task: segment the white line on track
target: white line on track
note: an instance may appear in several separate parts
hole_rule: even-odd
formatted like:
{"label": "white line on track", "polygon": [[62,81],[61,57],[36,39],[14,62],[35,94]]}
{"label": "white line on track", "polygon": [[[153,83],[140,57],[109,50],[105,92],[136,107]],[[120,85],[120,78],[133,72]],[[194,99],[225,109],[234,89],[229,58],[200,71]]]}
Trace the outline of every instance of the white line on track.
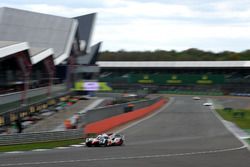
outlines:
{"label": "white line on track", "polygon": [[85,145],[83,145],[71,145],[71,147],[81,147]]}
{"label": "white line on track", "polygon": [[3,152],[6,154],[13,154],[24,153],[24,151],[12,151],[8,152]]}
{"label": "white line on track", "polygon": [[31,151],[38,152],[39,152],[51,150],[52,149],[36,149]]}
{"label": "white line on track", "polygon": [[101,158],[89,159],[71,160],[60,161],[34,162],[14,163],[4,164],[0,164],[1,167],[12,166],[25,166],[49,164],[56,164],[71,163],[84,162],[101,161],[120,160],[139,159],[157,158],[168,157],[188,156],[198,155],[202,155],[209,154],[226,152],[235,151],[243,149],[245,149],[245,146],[241,146],[243,147],[232,148],[215,150],[206,151],[196,152],[178,153],[169,154],[151,155],[134,156],[126,157],[113,157]]}
{"label": "white line on track", "polygon": [[66,149],[71,147],[57,147],[54,149]]}

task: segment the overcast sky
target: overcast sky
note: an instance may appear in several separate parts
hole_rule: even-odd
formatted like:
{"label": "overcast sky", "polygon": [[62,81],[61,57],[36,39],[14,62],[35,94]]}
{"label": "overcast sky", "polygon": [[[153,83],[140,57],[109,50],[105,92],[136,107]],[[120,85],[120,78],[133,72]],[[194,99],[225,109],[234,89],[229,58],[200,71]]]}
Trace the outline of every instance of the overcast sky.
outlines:
{"label": "overcast sky", "polygon": [[235,51],[242,51],[250,48],[250,0],[0,0],[0,7],[4,6],[18,8],[43,13],[67,17],[72,17],[86,14],[94,12],[98,13],[93,35],[92,44],[103,40],[102,50],[110,50],[115,51],[123,49],[128,51],[135,50],[139,51],[148,50],[152,51],[157,49],[168,50],[184,50],[190,48],[196,48],[204,50],[217,52],[226,50]]}

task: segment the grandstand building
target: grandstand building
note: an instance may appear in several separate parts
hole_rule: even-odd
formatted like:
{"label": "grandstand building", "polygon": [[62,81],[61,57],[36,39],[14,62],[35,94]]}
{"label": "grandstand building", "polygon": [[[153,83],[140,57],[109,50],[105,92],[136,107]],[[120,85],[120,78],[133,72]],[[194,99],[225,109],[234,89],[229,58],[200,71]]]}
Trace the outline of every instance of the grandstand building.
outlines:
{"label": "grandstand building", "polygon": [[227,94],[236,95],[250,95],[250,61],[98,61],[98,64],[101,68],[100,81],[109,82],[114,89],[121,90],[141,90],[145,89],[151,92],[160,93],[173,93],[196,94],[221,95]]}
{"label": "grandstand building", "polygon": [[99,71],[99,67],[94,63],[99,53],[100,43],[90,47],[90,42],[93,30],[96,14],[94,13],[73,18],[68,18],[16,9],[4,7],[0,9],[0,71],[0,125],[4,124],[10,120],[11,114],[19,118],[21,110],[29,110],[27,106],[41,100],[46,100],[69,93],[74,81],[82,79],[93,79]]}

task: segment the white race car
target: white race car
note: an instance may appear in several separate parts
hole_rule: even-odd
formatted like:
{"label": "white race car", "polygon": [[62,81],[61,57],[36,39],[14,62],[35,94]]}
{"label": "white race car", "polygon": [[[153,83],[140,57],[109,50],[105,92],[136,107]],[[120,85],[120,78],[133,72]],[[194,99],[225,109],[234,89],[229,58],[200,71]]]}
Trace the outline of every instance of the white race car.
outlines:
{"label": "white race car", "polygon": [[90,138],[86,138],[85,144],[87,147],[96,146],[120,146],[124,143],[124,139],[125,140],[123,135],[114,133],[108,134],[104,134],[106,133],[99,135],[96,137]]}
{"label": "white race car", "polygon": [[196,100],[200,100],[201,98],[197,96],[195,96],[191,99]]}
{"label": "white race car", "polygon": [[209,102],[207,102],[202,104],[205,106],[212,106],[213,104]]}

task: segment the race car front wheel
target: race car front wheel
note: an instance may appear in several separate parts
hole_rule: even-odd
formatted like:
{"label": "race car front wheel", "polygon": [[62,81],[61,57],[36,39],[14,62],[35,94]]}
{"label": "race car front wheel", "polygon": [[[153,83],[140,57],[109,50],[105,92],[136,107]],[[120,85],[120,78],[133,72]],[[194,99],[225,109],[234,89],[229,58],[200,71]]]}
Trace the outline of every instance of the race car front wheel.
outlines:
{"label": "race car front wheel", "polygon": [[91,147],[93,145],[89,142],[87,142],[86,145],[87,147]]}

